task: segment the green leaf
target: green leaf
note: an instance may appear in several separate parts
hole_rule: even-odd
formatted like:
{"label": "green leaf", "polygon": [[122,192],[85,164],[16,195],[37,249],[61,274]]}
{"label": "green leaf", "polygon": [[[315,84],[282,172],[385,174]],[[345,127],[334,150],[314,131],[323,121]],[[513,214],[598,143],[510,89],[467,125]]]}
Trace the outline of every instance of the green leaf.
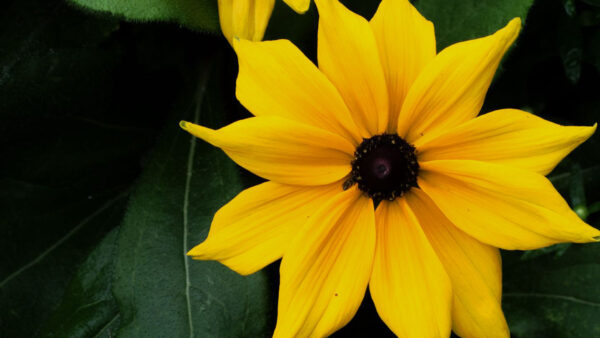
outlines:
{"label": "green leaf", "polygon": [[600,277],[600,244],[588,244],[586,245],[572,245],[570,249],[561,256],[547,255],[526,261],[520,260],[520,252],[504,252],[504,285],[503,306],[512,334],[516,337],[600,337],[600,285],[598,281]]}
{"label": "green leaf", "polygon": [[272,294],[265,270],[246,277],[241,276],[215,261],[193,261],[185,254],[206,237],[214,213],[225,203],[243,189],[237,166],[219,150],[191,136],[178,127],[179,120],[193,121],[213,127],[221,126],[224,110],[219,81],[223,76],[212,64],[203,68],[195,99],[193,107],[186,105],[178,108],[174,118],[170,119],[133,196],[120,233],[117,264],[115,272],[114,292],[120,306],[122,327],[119,333],[121,337],[211,337],[266,336],[272,333]]}
{"label": "green leaf", "polygon": [[0,113],[4,117],[18,118],[54,114],[63,116],[72,112],[79,113],[87,110],[81,101],[110,101],[100,88],[111,79],[111,67],[116,67],[118,55],[98,46],[120,27],[118,22],[114,20],[91,18],[69,7],[61,1],[53,0],[44,1],[32,0],[16,1],[0,11],[0,91]]}
{"label": "green leaf", "polygon": [[[166,76],[129,61],[144,59],[135,54],[140,46],[139,37],[144,35],[137,32],[136,39],[128,35],[134,30],[120,31],[121,26],[115,19],[97,18],[83,14],[60,0],[18,0],[2,4],[0,12],[0,176],[0,218],[2,222],[0,237],[0,337],[29,337],[38,334],[41,326],[61,302],[69,282],[89,253],[108,232],[121,223],[131,185],[140,172],[141,158],[154,140],[154,125],[159,115],[163,119],[162,107],[171,105],[172,92],[180,87],[179,81],[164,81]],[[150,30],[151,44],[163,46],[169,40],[169,53],[183,52],[171,38]],[[144,53],[153,55],[153,66],[164,72],[177,70],[180,65],[170,67],[158,53]]]}
{"label": "green leaf", "polygon": [[134,21],[150,22],[157,21],[176,22],[193,30],[219,32],[219,27],[217,5],[217,1],[211,0],[69,0],[79,6],[95,11],[107,12]]}
{"label": "green leaf", "polygon": [[[117,27],[114,21],[90,20],[64,6],[60,1],[48,1],[36,6],[36,1],[25,0],[12,3],[1,11],[0,31],[15,33],[0,35],[3,54],[0,60],[0,177],[0,218],[2,222],[0,245],[0,331],[7,337],[32,336],[61,299],[64,291],[76,268],[107,231],[119,224],[124,211],[128,187],[139,171],[139,155],[147,148],[151,135],[145,130],[112,124],[110,117],[94,116],[86,107],[99,105],[97,95],[92,102],[81,103],[90,97],[86,89],[96,93],[102,91],[111,77],[100,70],[99,65],[115,63],[115,55],[102,51],[96,46]],[[94,71],[99,74],[91,81],[89,74]]]}
{"label": "green leaf", "polygon": [[493,0],[466,0],[458,1],[436,0],[418,0],[415,4],[419,11],[428,19],[434,22],[438,51],[453,43],[461,41],[480,37],[488,35],[505,26],[513,17],[520,17],[524,22],[533,0],[505,0],[501,1]]}
{"label": "green leaf", "polygon": [[1,214],[6,231],[0,240],[2,269],[0,280],[0,319],[0,331],[8,337],[17,337],[32,336],[60,301],[73,272],[88,252],[106,232],[117,224],[123,215],[127,193],[120,193],[116,197],[106,192],[99,194],[71,189],[58,190],[18,181],[0,180],[0,202],[3,206]]}
{"label": "green leaf", "polygon": [[116,247],[116,241],[118,234],[118,228],[115,228],[107,235],[82,264],[66,291],[62,302],[46,324],[40,336],[45,337],[91,337],[114,336],[119,323],[120,317],[117,304],[111,292],[114,263],[114,255]]}

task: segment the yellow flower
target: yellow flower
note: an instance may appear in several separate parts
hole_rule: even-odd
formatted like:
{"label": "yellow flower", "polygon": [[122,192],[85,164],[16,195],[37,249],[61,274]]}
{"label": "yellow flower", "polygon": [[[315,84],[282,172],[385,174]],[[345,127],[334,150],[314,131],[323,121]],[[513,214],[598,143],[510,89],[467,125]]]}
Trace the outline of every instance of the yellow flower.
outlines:
{"label": "yellow flower", "polygon": [[403,337],[447,337],[453,329],[460,337],[510,336],[501,308],[501,261],[498,249],[533,249],[561,242],[592,242],[600,233],[580,220],[545,177],[563,157],[593,134],[596,127],[563,127],[516,109],[497,110],[477,117],[500,59],[518,35],[521,24],[517,17],[493,35],[452,45],[436,55],[433,26],[406,0],[383,0],[370,23],[334,0],[315,0],[320,14],[318,37],[318,69],[290,41],[234,41],[240,67],[236,94],[241,103],[255,116],[215,130],[182,121],[183,129],[223,150],[238,164],[269,181],[241,193],[216,213],[207,239],[188,253],[196,259],[217,260],[241,274],[248,275],[282,257],[276,337],[327,336],[345,325],[354,316],[368,287],[379,315],[394,333]]}
{"label": "yellow flower", "polygon": [[[218,0],[218,6],[221,29],[224,35],[232,45],[234,37],[256,41],[262,40],[265,31],[274,6],[275,0]],[[310,0],[284,0],[292,9],[301,14],[307,11],[310,4]]]}

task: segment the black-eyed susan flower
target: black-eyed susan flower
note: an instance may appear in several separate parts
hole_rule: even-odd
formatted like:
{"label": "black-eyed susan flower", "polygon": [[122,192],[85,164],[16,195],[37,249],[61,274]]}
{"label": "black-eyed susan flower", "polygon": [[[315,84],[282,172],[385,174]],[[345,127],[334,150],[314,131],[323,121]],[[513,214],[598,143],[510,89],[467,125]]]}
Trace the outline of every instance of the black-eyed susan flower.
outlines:
{"label": "black-eyed susan flower", "polygon": [[[260,41],[263,37],[273,10],[275,0],[219,0],[218,5],[220,24],[222,32],[229,42],[232,44],[234,38],[245,39],[253,41]],[[310,0],[282,0],[298,13],[302,14],[308,10],[310,4]]]}
{"label": "black-eyed susan flower", "polygon": [[182,121],[184,130],[222,149],[238,164],[269,181],[241,193],[216,213],[207,239],[188,253],[194,258],[219,261],[245,276],[282,257],[276,337],[327,336],[342,327],[354,316],[368,287],[379,315],[394,333],[404,337],[448,337],[452,328],[459,336],[510,336],[501,308],[501,261],[498,249],[533,249],[561,242],[592,242],[600,232],[582,222],[545,177],[559,161],[594,132],[596,127],[570,127],[557,125],[520,110],[500,109],[477,117],[496,68],[521,28],[518,17],[491,36],[455,44],[436,54],[433,24],[422,17],[407,0],[383,0],[370,23],[333,0],[316,0],[320,16],[318,36],[318,69],[289,40],[254,42],[239,40],[234,43],[240,66],[236,97],[255,116],[215,130]]}

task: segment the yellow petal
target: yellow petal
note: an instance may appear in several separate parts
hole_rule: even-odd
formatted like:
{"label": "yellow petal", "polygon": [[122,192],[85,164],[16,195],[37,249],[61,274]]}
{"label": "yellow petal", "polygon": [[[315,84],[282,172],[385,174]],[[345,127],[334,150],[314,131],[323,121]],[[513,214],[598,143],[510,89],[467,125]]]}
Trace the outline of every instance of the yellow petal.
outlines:
{"label": "yellow petal", "polygon": [[231,45],[234,38],[246,39],[256,41],[262,40],[265,31],[274,6],[274,0],[219,0],[218,5],[221,30]]}
{"label": "yellow petal", "polygon": [[318,128],[273,116],[250,118],[238,121],[218,130],[214,130],[187,122],[182,121],[181,127],[193,135],[202,139],[224,150],[231,159],[241,166],[259,176],[279,183],[297,185],[321,185],[330,183],[340,180],[350,172],[354,149],[353,145],[346,139]]}
{"label": "yellow petal", "polygon": [[419,150],[419,160],[423,161],[447,159],[462,159],[483,161],[504,164],[540,173],[545,176],[572,150],[591,136],[596,129],[596,125],[591,127],[562,126],[545,120],[526,112],[513,109],[504,109],[485,114],[448,131],[433,139],[427,140],[423,138],[418,140],[415,145]]}
{"label": "yellow petal", "polygon": [[465,232],[480,241],[500,248],[526,250],[538,248],[561,242],[593,242],[595,237],[600,236],[600,231],[587,225],[573,212],[547,179],[539,174],[513,167],[490,163],[465,160],[442,160],[421,163],[418,185],[435,203],[452,223]]}
{"label": "yellow petal", "polygon": [[507,26],[488,37],[462,42],[452,45],[442,51],[429,63],[416,79],[409,91],[402,107],[398,122],[398,134],[411,143],[422,136],[446,130],[473,118],[479,113],[485,96],[496,69],[504,53],[516,38],[520,29],[521,23],[520,18],[514,18]]}
{"label": "yellow petal", "polygon": [[336,87],[345,101],[357,125],[361,130],[361,135],[366,138],[374,135],[383,133],[387,129],[388,107],[387,89],[374,35],[369,24],[365,19],[349,10],[336,0],[315,0],[320,15],[318,33],[318,59],[319,67]]}
{"label": "yellow petal", "polygon": [[280,285],[277,323],[274,337],[326,337],[346,324],[354,315],[362,301],[369,279],[372,264],[375,242],[375,230],[373,206],[372,200],[366,197],[355,187],[334,197],[320,209],[299,232],[284,255],[280,270]]}
{"label": "yellow petal", "polygon": [[310,0],[284,0],[285,3],[298,13],[301,14],[305,13],[309,8],[310,2]]}
{"label": "yellow petal", "polygon": [[453,296],[452,319],[454,331],[461,337],[509,337],[509,330],[501,308],[502,278],[501,257],[498,249],[479,242],[458,229],[445,217],[428,196],[418,189],[413,189],[406,197],[407,203],[414,212],[437,255],[442,263],[452,283]]}
{"label": "yellow petal", "polygon": [[234,42],[234,47],[238,56],[239,64],[239,72],[236,89],[237,97],[244,106],[256,116],[274,115],[316,126],[344,136],[356,143],[360,143],[362,140],[346,106],[340,95],[325,75],[288,40],[253,42],[243,40]]}
{"label": "yellow petal", "polygon": [[449,337],[451,328],[451,309],[452,291],[450,281],[442,265],[421,228],[419,222],[404,199],[399,199],[393,202],[382,201],[376,210],[377,240],[375,257],[369,289],[379,316],[395,334],[401,337]]}
{"label": "yellow petal", "polygon": [[216,213],[212,222],[208,236],[205,241],[191,250],[188,254],[195,259],[210,260],[217,260],[237,272],[244,275],[254,273],[277,259],[281,258],[291,241],[308,220],[322,205],[342,192],[342,183],[338,182],[326,186],[306,187],[283,185],[272,182],[266,182],[243,191]]}
{"label": "yellow petal", "polygon": [[389,107],[388,132],[395,133],[397,127],[400,110],[409,89],[426,64],[436,56],[436,44],[433,24],[422,16],[408,0],[382,0],[377,11],[370,22],[378,45],[379,55],[386,79],[389,97]]}

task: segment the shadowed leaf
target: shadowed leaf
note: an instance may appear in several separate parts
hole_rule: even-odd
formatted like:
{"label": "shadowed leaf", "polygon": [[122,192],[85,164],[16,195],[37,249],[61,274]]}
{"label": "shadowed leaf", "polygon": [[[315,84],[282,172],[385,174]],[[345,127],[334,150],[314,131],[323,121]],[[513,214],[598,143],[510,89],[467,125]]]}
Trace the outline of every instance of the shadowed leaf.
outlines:
{"label": "shadowed leaf", "polygon": [[[215,261],[194,261],[185,254],[206,237],[214,213],[225,203],[242,190],[238,170],[233,162],[219,150],[194,138],[179,128],[178,120],[187,120],[214,127],[220,124],[224,113],[218,89],[219,72],[210,72],[211,66],[206,66],[202,73],[195,99],[186,100],[194,104],[179,107],[152,155],[150,163],[134,193],[119,236],[118,260],[115,272],[114,292],[122,312],[120,337],[212,337],[265,336],[271,334],[271,295],[265,270],[244,278]],[[212,80],[207,82],[209,71]]]}
{"label": "shadowed leaf", "polygon": [[120,317],[117,304],[112,294],[111,288],[114,265],[114,257],[118,228],[115,228],[107,235],[82,264],[66,291],[62,302],[46,324],[40,336],[45,337],[68,337],[72,338],[81,337],[110,337],[116,334]]}
{"label": "shadowed leaf", "polygon": [[504,286],[503,305],[512,334],[517,337],[595,337],[600,335],[600,299],[600,263],[597,259],[600,255],[600,244],[589,244],[585,245],[573,245],[562,256],[548,255],[525,261],[519,259],[520,252],[504,252]]}
{"label": "shadowed leaf", "polygon": [[419,0],[414,3],[418,9],[424,16],[435,24],[435,32],[438,51],[453,43],[461,41],[480,37],[488,35],[505,26],[513,17],[520,17],[524,22],[533,0],[505,0],[501,1],[491,0],[467,0],[457,1],[435,0]]}
{"label": "shadowed leaf", "polygon": [[68,0],[77,5],[94,11],[107,12],[134,21],[151,22],[160,21],[175,22],[192,29],[196,30],[217,32],[219,29],[217,7],[217,1],[209,0]]}

